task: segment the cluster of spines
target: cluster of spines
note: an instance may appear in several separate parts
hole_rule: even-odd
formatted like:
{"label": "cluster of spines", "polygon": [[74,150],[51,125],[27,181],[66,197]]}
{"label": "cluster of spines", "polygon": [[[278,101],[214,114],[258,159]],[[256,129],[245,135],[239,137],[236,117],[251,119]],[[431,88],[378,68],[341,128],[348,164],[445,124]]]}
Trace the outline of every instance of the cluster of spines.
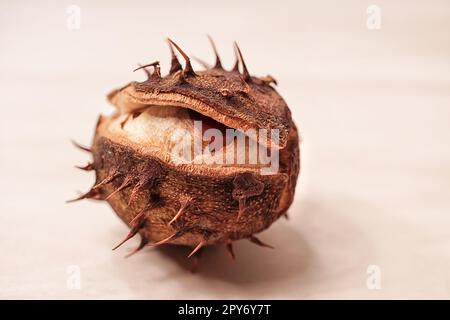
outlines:
{"label": "cluster of spines", "polygon": [[[169,73],[171,75],[181,71],[181,79],[197,76],[193,68],[189,57],[175,42],[170,39],[167,39],[171,54],[171,65]],[[234,41],[234,48],[236,59],[234,65],[230,71],[239,73],[239,66],[242,65],[242,73],[240,73],[241,79],[246,83],[257,81],[260,83],[269,85],[273,83],[276,86],[277,82],[273,77],[269,75],[259,78],[253,78],[250,74],[248,70],[241,51],[237,43]],[[158,60],[151,63],[143,65],[140,65],[132,71],[143,69],[149,79],[157,79],[161,78],[160,64]],[[212,38],[208,34],[208,38],[211,44],[215,57],[215,63],[212,67],[207,63],[199,59],[195,59],[206,68],[213,69],[224,70],[217,48]],[[174,47],[178,51],[185,61],[185,67],[183,68],[175,53]],[[153,67],[153,73],[150,73],[146,68],[149,67]]]}

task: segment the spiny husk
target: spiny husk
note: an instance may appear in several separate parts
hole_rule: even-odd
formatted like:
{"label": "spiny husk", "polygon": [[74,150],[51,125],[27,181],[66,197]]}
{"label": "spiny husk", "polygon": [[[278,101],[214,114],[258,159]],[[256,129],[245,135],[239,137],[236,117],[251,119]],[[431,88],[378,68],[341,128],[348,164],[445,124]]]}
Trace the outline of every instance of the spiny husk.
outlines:
{"label": "spiny husk", "polygon": [[[203,71],[194,71],[188,57],[176,44],[169,40],[172,54],[172,64],[169,74],[162,78],[158,61],[142,67],[149,76],[143,83],[133,82],[107,95],[109,100],[118,110],[111,116],[100,116],[92,145],[88,150],[93,154],[93,162],[80,169],[96,171],[96,182],[89,192],[77,199],[90,198],[107,201],[122,220],[130,226],[130,232],[120,244],[139,233],[142,241],[136,251],[147,245],[174,244],[194,246],[193,254],[206,245],[224,243],[233,257],[232,241],[246,238],[257,244],[267,246],[253,235],[271,226],[276,219],[285,214],[293,200],[299,168],[299,136],[287,105],[272,86],[276,81],[270,76],[259,78],[250,75],[237,45],[236,50],[238,59],[234,68],[228,71],[223,68],[215,46],[216,62],[213,67]],[[212,166],[204,164],[177,164],[171,161],[166,150],[170,142],[159,133],[170,135],[181,126],[189,127],[189,109],[224,126],[244,131],[251,129],[279,129],[279,141],[268,140],[266,144],[279,149],[279,172],[271,175],[262,175],[258,167],[242,166]],[[153,117],[160,117],[164,112],[164,119],[173,118],[172,128],[157,128],[152,122]],[[173,46],[185,59],[184,70],[174,53]],[[152,74],[144,68],[149,66],[154,69]]]}

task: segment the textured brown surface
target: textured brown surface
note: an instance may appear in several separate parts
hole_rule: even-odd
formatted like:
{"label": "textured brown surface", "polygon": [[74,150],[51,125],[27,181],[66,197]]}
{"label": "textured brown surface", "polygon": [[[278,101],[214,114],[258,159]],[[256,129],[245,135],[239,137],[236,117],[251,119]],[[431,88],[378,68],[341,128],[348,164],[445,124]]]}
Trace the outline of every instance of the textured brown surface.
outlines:
{"label": "textured brown surface", "polygon": [[[292,201],[289,182],[288,175],[283,173],[255,178],[264,187],[255,193],[245,194],[249,186],[239,184],[239,179],[247,173],[227,174],[201,174],[187,170],[181,170],[163,163],[153,157],[136,153],[134,150],[112,142],[104,138],[100,137],[95,140],[94,165],[97,169],[97,183],[99,183],[114,171],[118,176],[105,186],[99,188],[103,198],[116,190],[126,181],[131,178],[130,186],[107,200],[126,224],[144,210],[143,218],[148,222],[140,233],[153,242],[159,241],[179,231],[179,238],[173,239],[172,243],[195,245],[206,238],[209,243],[225,243],[229,240],[235,240],[248,237],[265,229],[283,214]],[[133,202],[129,203],[133,187],[138,184],[140,177],[154,171]],[[172,225],[168,224],[181,207],[184,197],[192,199],[182,215]],[[239,204],[236,194],[240,190],[246,198],[246,208],[238,220]],[[286,203],[281,204],[280,199],[286,191]]]}

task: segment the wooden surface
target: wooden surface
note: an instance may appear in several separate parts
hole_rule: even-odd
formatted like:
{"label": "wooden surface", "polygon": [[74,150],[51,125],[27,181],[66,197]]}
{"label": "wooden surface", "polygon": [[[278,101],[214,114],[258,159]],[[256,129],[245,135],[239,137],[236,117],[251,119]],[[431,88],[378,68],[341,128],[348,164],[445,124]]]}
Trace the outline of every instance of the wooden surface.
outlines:
{"label": "wooden surface", "polygon": [[[207,1],[189,5],[182,1],[138,2],[132,5],[128,2],[78,1],[81,12],[80,30],[67,30],[66,23],[68,2],[50,1],[30,4],[24,1],[1,1],[0,6],[0,81],[1,92],[0,189],[0,298],[385,298],[450,298],[450,41],[450,5],[448,1],[377,1],[382,13],[381,30],[369,30],[366,26],[366,9],[373,1],[358,1],[318,1],[313,4],[292,2],[263,4],[257,1],[216,4]],[[130,72],[137,64],[161,60],[163,73],[169,69],[169,53],[164,38],[170,36],[188,53],[213,63],[213,57],[205,33],[214,36],[226,66],[233,63],[232,40],[238,40],[251,73],[263,76],[269,73],[279,81],[278,89],[289,105],[302,135],[302,167],[295,202],[289,212],[290,221],[281,220],[259,237],[274,246],[275,250],[260,248],[246,241],[235,243],[237,261],[231,261],[222,247],[205,251],[198,274],[189,273],[188,249],[170,247],[157,250],[149,248],[127,260],[122,257],[139,243],[135,238],[113,253],[111,249],[128,231],[106,204],[88,201],[68,205],[64,201],[89,188],[93,181],[92,174],[78,171],[72,166],[86,164],[90,157],[71,146],[70,138],[89,145],[98,114],[112,112],[105,99],[107,92],[132,80],[144,79],[144,74]],[[373,265],[380,271],[381,289],[372,291],[367,287],[368,267]],[[67,284],[71,264],[80,269],[81,289],[71,289]]]}

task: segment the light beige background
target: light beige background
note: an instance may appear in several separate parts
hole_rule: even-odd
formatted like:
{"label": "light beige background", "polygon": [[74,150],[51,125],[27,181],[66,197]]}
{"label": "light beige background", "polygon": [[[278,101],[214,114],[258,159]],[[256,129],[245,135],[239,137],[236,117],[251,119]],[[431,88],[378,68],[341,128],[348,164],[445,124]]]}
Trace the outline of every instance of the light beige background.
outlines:
{"label": "light beige background", "polygon": [[[450,3],[446,1],[375,1],[382,11],[381,30],[368,30],[366,9],[373,1],[300,1],[200,1],[188,4],[184,1],[113,1],[0,1],[0,86],[1,90],[0,193],[0,298],[368,298],[450,298],[450,292]],[[191,275],[184,257],[188,250],[178,248],[148,249],[129,259],[122,257],[139,242],[134,239],[113,253],[110,248],[128,231],[106,204],[88,201],[69,205],[63,202],[93,184],[93,174],[76,171],[73,166],[87,163],[89,156],[72,147],[70,138],[89,145],[98,113],[112,112],[104,97],[110,90],[132,80],[144,79],[143,74],[130,72],[137,64],[161,60],[164,73],[168,71],[169,57],[165,37],[171,36],[186,52],[212,62],[213,58],[205,33],[214,36],[226,66],[233,64],[232,41],[238,40],[251,73],[258,75],[272,74],[279,82],[278,89],[289,105],[302,134],[302,171],[289,221],[281,220],[261,235],[261,239],[276,246],[276,250],[265,250],[243,240],[236,244],[237,261],[230,261],[223,248],[207,250],[198,274]],[[66,26],[66,7],[76,3],[81,9],[81,30],[69,31]],[[381,290],[369,290],[366,286],[368,265],[380,266]],[[70,290],[66,285],[69,265],[78,265],[81,271],[81,290]]]}

